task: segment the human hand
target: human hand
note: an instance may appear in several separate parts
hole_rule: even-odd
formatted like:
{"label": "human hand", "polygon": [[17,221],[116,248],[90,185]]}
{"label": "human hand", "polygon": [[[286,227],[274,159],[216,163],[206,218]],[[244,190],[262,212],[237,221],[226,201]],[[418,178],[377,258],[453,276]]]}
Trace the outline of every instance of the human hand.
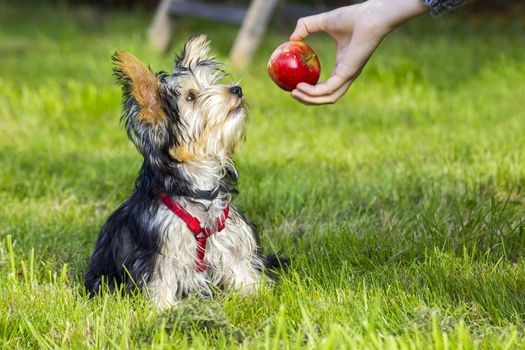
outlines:
{"label": "human hand", "polygon": [[294,98],[305,104],[331,104],[336,102],[340,97],[344,95],[352,83],[359,75],[367,62],[384,37],[400,25],[412,18],[429,11],[422,0],[368,0],[368,1],[354,5],[339,8],[332,11],[299,19],[290,40],[304,40],[310,33],[319,32],[325,32],[336,42],[336,59],[335,66],[328,80],[314,86],[306,83],[300,83],[291,93]]}

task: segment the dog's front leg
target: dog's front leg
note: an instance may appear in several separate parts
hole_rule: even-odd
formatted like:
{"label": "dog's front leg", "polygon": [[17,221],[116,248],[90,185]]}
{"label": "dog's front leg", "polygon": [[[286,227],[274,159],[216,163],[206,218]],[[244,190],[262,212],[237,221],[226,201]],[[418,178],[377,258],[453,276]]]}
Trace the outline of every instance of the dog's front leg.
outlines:
{"label": "dog's front leg", "polygon": [[195,294],[212,295],[207,274],[197,270],[196,266],[197,256],[196,257],[197,245],[196,240],[193,234],[188,229],[185,223],[172,214],[167,208],[161,207],[158,213],[157,221],[165,223],[165,228],[160,248],[160,253],[157,258],[153,274],[148,285],[148,290],[150,297],[156,305],[162,308],[172,305],[181,299],[191,294]]}
{"label": "dog's front leg", "polygon": [[217,264],[218,272],[221,276],[221,284],[226,291],[232,288],[241,291],[244,295],[254,294],[258,289],[262,283],[261,272],[264,267],[262,259],[258,256],[258,252],[255,234],[250,226],[240,217],[234,212],[234,219],[226,227],[224,231],[211,239],[210,254]]}
{"label": "dog's front leg", "polygon": [[230,267],[233,276],[233,284],[235,289],[243,293],[241,294],[249,295],[254,294],[259,288],[262,282],[261,275],[262,262],[258,256],[253,256],[239,261],[235,263]]}

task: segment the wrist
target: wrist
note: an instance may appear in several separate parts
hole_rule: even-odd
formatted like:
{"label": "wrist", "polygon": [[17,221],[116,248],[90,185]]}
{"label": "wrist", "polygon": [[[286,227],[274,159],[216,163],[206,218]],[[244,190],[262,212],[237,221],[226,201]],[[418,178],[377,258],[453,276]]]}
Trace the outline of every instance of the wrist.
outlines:
{"label": "wrist", "polygon": [[422,15],[429,12],[429,8],[425,4],[423,0],[369,0],[364,3],[370,12],[378,16],[383,23],[383,25],[391,31],[398,27],[400,25],[415,17]]}

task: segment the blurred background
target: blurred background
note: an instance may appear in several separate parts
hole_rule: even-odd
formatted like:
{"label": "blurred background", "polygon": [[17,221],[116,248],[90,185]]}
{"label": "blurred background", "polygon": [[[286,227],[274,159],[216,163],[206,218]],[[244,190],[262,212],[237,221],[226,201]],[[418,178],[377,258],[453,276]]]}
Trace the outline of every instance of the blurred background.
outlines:
{"label": "blurred background", "polygon": [[[358,220],[362,208],[377,207],[377,215],[408,217],[395,222],[412,224],[412,213],[443,211],[446,217],[451,207],[439,207],[444,198],[487,203],[494,197],[502,198],[525,185],[523,121],[525,17],[524,1],[479,1],[436,19],[425,15],[394,32],[382,44],[348,94],[337,105],[313,108],[301,105],[273,84],[266,73],[267,58],[276,46],[287,39],[296,23],[276,13],[251,63],[245,70],[227,66],[231,82],[240,80],[251,108],[247,139],[236,157],[241,176],[241,195],[236,201],[255,224],[262,228],[263,241],[276,240],[283,244],[287,236],[309,232],[313,224],[347,223],[367,230],[381,221]],[[187,17],[175,17],[171,44],[164,53],[150,48],[148,34],[157,1],[110,0],[0,1],[0,201],[0,235],[12,234],[25,252],[32,246],[50,266],[67,262],[74,272],[81,271],[104,218],[130,193],[141,159],[119,125],[121,92],[112,75],[111,56],[116,49],[129,51],[151,66],[154,71],[171,71],[175,55],[190,35],[206,33],[219,60],[226,62],[240,26]],[[325,34],[316,34],[307,40],[320,56],[324,78],[331,72],[335,46]],[[288,1],[309,7],[345,5],[347,1]],[[247,1],[213,1],[220,4],[247,5]],[[525,201],[519,191],[515,195],[516,204]],[[486,235],[487,245],[494,236]]]}
{"label": "blurred background", "polygon": [[[77,296],[88,259],[103,221],[130,195],[142,160],[120,124],[122,92],[113,78],[111,57],[115,50],[129,51],[156,71],[170,72],[184,42],[193,34],[206,34],[218,59],[226,63],[226,83],[239,82],[250,106],[246,140],[234,158],[240,174],[240,194],[234,202],[258,229],[264,251],[281,250],[295,260],[284,286],[253,301],[226,297],[226,315],[255,342],[267,342],[269,334],[297,334],[293,344],[303,344],[318,331],[333,338],[319,338],[319,344],[328,348],[333,340],[359,339],[368,346],[391,344],[389,335],[402,335],[414,329],[437,335],[438,344],[450,344],[434,326],[441,316],[443,330],[458,324],[457,338],[465,339],[465,323],[475,342],[462,348],[483,348],[482,340],[492,337],[494,348],[523,341],[525,248],[525,1],[481,0],[438,18],[423,15],[400,28],[385,39],[347,94],[336,105],[316,107],[302,105],[274,85],[265,71],[270,53],[289,36],[296,22],[284,16],[281,4],[247,68],[234,67],[228,57],[240,27],[184,15],[172,19],[171,44],[162,52],[152,49],[148,34],[158,2],[151,0],[72,0],[52,1],[0,0],[0,343],[7,348],[56,348],[46,338],[70,348],[101,348],[120,343],[122,348],[153,347],[135,326],[148,327],[152,313],[146,303],[123,304],[103,298],[93,303]],[[321,58],[322,80],[330,74],[336,51],[331,39],[317,33],[306,40]],[[290,1],[286,2],[311,8],[339,6],[349,1]],[[211,338],[205,328],[198,339],[216,345],[227,338]],[[215,5],[248,6],[246,1],[214,1]],[[176,331],[170,340],[175,348],[187,348],[191,342],[179,344]],[[407,348],[415,345],[408,336]]]}
{"label": "blurred background", "polygon": [[[67,4],[72,6],[80,4],[86,4],[100,6],[116,7],[115,6],[128,8],[139,7],[147,9],[153,9],[158,5],[159,1],[155,0],[50,0],[49,3],[59,3],[66,2]],[[518,4],[524,5],[524,0],[492,0],[490,1],[479,1],[475,4],[471,5],[476,11],[484,11],[493,10],[504,11]],[[292,0],[290,2],[308,5],[324,5],[333,7],[346,5],[359,2],[361,1],[328,0]],[[208,0],[204,2],[217,3],[240,4],[248,4],[250,0]]]}

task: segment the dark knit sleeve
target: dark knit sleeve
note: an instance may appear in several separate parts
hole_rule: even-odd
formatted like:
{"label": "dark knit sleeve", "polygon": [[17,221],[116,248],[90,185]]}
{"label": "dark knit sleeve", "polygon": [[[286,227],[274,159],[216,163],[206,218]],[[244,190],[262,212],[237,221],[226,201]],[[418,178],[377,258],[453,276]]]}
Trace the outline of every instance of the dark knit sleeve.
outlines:
{"label": "dark knit sleeve", "polygon": [[468,2],[470,2],[470,0],[424,0],[425,3],[430,9],[431,14],[435,16],[456,8]]}

